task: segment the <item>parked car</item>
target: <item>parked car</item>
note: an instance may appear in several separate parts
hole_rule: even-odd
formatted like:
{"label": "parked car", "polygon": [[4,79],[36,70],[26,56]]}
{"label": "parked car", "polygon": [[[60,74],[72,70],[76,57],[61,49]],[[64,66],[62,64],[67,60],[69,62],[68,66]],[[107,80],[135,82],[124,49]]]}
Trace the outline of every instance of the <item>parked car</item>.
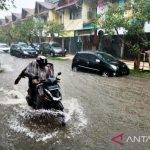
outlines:
{"label": "parked car", "polygon": [[38,53],[35,49],[25,43],[18,43],[20,44],[15,44],[11,45],[10,52],[11,55],[21,57],[23,58],[28,57],[33,57],[33,58],[37,57]]}
{"label": "parked car", "polygon": [[0,52],[10,53],[8,52],[10,52],[10,49],[9,45],[8,45],[4,43],[0,43]]}
{"label": "parked car", "polygon": [[54,57],[55,56],[65,56],[66,54],[66,50],[61,47],[59,43],[55,42],[48,42],[50,43],[46,42],[44,42],[40,44],[39,50],[41,53],[42,54],[49,54]]}
{"label": "parked car", "polygon": [[41,46],[37,43],[33,43],[29,45],[34,48],[35,48],[38,53],[39,51],[39,46]]}
{"label": "parked car", "polygon": [[72,64],[72,70],[76,71],[80,68],[84,68],[85,69],[97,71],[103,76],[113,76],[128,75],[129,73],[129,69],[126,64],[120,61],[111,55],[107,53],[98,51],[84,51],[76,53],[76,54],[73,59]]}

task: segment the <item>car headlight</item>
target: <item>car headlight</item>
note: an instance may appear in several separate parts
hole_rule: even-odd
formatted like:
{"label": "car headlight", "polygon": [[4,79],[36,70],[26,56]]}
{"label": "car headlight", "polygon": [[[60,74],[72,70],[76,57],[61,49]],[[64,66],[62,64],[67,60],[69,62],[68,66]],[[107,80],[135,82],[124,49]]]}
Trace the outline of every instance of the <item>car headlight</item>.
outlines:
{"label": "car headlight", "polygon": [[22,52],[27,55],[28,55],[28,52],[24,51]]}
{"label": "car headlight", "polygon": [[119,69],[118,68],[117,66],[113,65],[110,66],[115,70]]}

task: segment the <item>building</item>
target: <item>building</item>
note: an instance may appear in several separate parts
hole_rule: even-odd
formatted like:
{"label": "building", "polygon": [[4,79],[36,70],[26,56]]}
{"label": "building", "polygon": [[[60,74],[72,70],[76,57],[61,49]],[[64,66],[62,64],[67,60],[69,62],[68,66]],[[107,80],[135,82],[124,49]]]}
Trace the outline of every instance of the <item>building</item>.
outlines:
{"label": "building", "polygon": [[6,25],[5,24],[5,19],[0,19],[0,26]]}
{"label": "building", "polygon": [[56,1],[52,1],[54,2],[36,2],[35,7],[35,11],[34,13],[36,18],[45,22],[57,22],[58,18],[57,12],[55,12],[55,7],[56,9],[58,2]]}
{"label": "building", "polygon": [[92,20],[96,15],[97,4],[97,0],[92,1],[90,0],[59,0],[58,6],[56,9],[56,10],[60,15],[59,19],[59,23],[63,24],[64,26],[64,30],[60,35],[64,41],[64,44],[69,51],[70,52],[75,53],[76,51],[96,49],[96,45],[93,42],[94,37],[96,32],[95,33],[96,28],[92,25]]}
{"label": "building", "polygon": [[34,15],[34,9],[24,8],[22,8],[21,18],[24,19],[30,17]]}

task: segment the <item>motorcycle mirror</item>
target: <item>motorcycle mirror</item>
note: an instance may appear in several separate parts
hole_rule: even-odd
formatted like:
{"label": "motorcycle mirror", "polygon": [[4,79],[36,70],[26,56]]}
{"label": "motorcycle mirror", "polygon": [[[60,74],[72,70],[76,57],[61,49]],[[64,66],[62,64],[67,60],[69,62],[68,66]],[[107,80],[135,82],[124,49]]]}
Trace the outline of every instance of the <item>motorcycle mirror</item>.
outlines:
{"label": "motorcycle mirror", "polygon": [[60,71],[57,75],[59,75],[57,76],[61,75],[61,73]]}

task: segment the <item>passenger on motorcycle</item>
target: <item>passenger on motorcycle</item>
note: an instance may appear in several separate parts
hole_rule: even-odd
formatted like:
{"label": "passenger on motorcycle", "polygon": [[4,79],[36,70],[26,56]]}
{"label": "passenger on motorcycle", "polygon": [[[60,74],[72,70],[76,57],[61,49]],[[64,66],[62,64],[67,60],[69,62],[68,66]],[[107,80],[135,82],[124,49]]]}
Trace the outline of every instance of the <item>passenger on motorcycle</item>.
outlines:
{"label": "passenger on motorcycle", "polygon": [[[40,99],[42,99],[43,94],[43,90],[42,86],[38,86],[41,80],[45,80],[52,76],[53,76],[53,67],[49,65],[48,66],[47,59],[45,56],[38,56],[35,61],[30,62],[26,68],[25,73],[24,71],[24,76],[28,77],[29,78],[29,82],[28,97],[29,98],[31,103],[37,102],[36,103],[36,108],[39,109],[40,105]],[[37,95],[38,93],[41,98],[37,98]]]}

